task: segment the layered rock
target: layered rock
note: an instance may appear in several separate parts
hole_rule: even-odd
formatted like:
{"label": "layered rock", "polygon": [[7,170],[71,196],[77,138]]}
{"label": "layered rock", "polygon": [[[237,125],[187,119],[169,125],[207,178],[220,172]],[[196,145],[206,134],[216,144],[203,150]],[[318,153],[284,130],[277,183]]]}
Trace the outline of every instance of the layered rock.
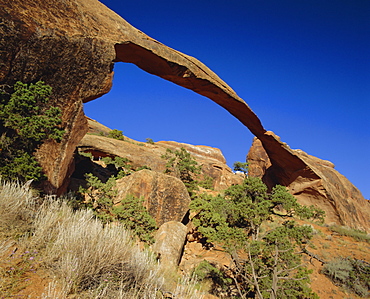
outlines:
{"label": "layered rock", "polygon": [[[47,142],[38,150],[37,157],[48,178],[48,192],[65,191],[66,179],[71,173],[73,151],[87,130],[87,124],[83,114],[82,103],[90,101],[109,91],[111,87],[114,62],[131,62],[148,72],[204,95],[223,107],[247,127],[262,143],[272,165],[266,170],[265,181],[277,182],[289,187],[296,179],[306,182],[317,181],[319,176],[324,182],[322,185],[329,201],[328,205],[340,205],[347,209],[340,221],[351,226],[355,220],[349,219],[354,210],[361,224],[368,224],[369,212],[362,196],[357,197],[358,192],[350,191],[349,203],[345,204],[347,193],[334,184],[343,181],[334,179],[337,175],[330,171],[322,171],[322,178],[318,174],[317,167],[308,163],[285,145],[274,135],[266,132],[258,118],[245,102],[224,82],[214,73],[198,60],[168,47],[149,37],[132,26],[97,0],[42,0],[0,0],[0,46],[1,50],[0,63],[0,85],[13,85],[18,80],[27,83],[42,80],[53,87],[52,104],[61,107],[63,123],[67,133],[61,143]],[[355,190],[354,186],[348,183],[344,189]],[[356,209],[360,205],[365,206],[363,210]]]}
{"label": "layered rock", "polygon": [[[370,224],[370,202],[365,199],[359,190],[342,175],[334,169],[334,164],[329,161],[323,160],[308,154],[301,150],[292,150],[285,144],[280,142],[281,148],[285,151],[288,158],[284,161],[281,160],[271,159],[262,145],[261,141],[255,138],[247,158],[249,165],[249,175],[262,178],[263,180],[270,188],[277,184],[287,186],[290,191],[298,200],[301,204],[308,205],[313,205],[322,209],[326,212],[326,222],[339,224],[363,230],[369,230]],[[280,139],[275,135],[276,140]]]}
{"label": "layered rock", "polygon": [[160,157],[165,154],[167,148],[174,150],[178,150],[182,147],[186,149],[198,163],[202,169],[202,176],[208,176],[213,178],[213,186],[215,190],[222,190],[234,184],[242,183],[242,178],[232,172],[230,168],[226,165],[226,161],[222,153],[219,149],[206,146],[198,146],[170,141],[161,141],[154,144],[138,142],[127,137],[122,141],[98,135],[101,133],[109,133],[110,129],[89,118],[88,121],[90,132],[96,135],[87,134],[78,145],[79,150],[92,153],[95,158],[108,156],[112,157],[117,156],[129,159],[131,165],[135,168],[143,166],[147,166],[154,171],[163,173],[166,168],[166,161]]}

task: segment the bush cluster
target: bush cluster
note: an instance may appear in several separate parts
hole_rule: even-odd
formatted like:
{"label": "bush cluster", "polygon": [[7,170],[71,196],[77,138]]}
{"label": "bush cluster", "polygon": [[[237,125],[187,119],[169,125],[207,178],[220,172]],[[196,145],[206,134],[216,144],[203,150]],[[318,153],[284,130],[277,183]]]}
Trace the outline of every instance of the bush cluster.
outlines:
{"label": "bush cluster", "polygon": [[370,294],[370,263],[360,260],[349,258],[337,258],[324,265],[323,269],[323,273],[326,275],[336,284],[346,288],[354,292],[358,295],[362,297],[368,298]]}
{"label": "bush cluster", "polygon": [[60,108],[52,106],[50,102],[50,97],[52,92],[52,88],[41,81],[36,83],[26,84],[17,81],[12,88],[3,89],[0,93],[0,132],[2,132],[0,138],[0,173],[3,179],[11,179],[32,180],[39,181],[45,178],[40,167],[33,154],[44,141],[49,140],[60,142],[65,132],[62,127],[61,112]]}
{"label": "bush cluster", "polygon": [[229,187],[224,193],[214,196],[205,194],[199,195],[191,202],[191,208],[195,215],[192,220],[197,229],[208,242],[215,243],[225,248],[230,254],[236,267],[229,276],[242,298],[317,298],[308,285],[310,272],[302,264],[300,255],[296,253],[296,248],[309,241],[312,236],[312,229],[307,226],[299,226],[293,221],[287,220],[273,229],[262,234],[261,229],[262,224],[270,220],[276,209],[282,210],[286,213],[278,213],[279,217],[291,217],[295,215],[304,218],[308,217],[322,219],[324,214],[321,210],[311,207],[302,207],[292,195],[288,193],[286,188],[282,186],[275,186],[269,194],[267,188],[260,178],[246,177],[243,184]]}

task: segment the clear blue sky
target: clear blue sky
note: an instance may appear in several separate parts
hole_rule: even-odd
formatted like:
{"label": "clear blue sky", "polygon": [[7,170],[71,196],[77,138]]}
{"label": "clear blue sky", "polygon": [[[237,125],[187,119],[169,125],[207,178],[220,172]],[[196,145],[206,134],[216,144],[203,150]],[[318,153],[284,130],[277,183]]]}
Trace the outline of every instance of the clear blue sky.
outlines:
{"label": "clear blue sky", "polygon": [[[213,70],[242,97],[259,117],[267,130],[272,130],[294,149],[300,148],[309,154],[334,162],[337,170],[348,178],[363,194],[366,198],[370,198],[370,29],[370,1],[366,0],[216,0],[158,1],[138,0],[134,1],[104,0],[102,2],[140,30],[170,47],[197,58]],[[168,140],[213,146],[221,149],[230,165],[237,161],[244,161],[254,136],[225,110],[206,98],[147,73],[130,64],[116,63],[113,91],[103,97],[85,105],[85,112],[89,116],[112,128],[122,130],[125,135],[140,141],[151,138],[155,141]]]}

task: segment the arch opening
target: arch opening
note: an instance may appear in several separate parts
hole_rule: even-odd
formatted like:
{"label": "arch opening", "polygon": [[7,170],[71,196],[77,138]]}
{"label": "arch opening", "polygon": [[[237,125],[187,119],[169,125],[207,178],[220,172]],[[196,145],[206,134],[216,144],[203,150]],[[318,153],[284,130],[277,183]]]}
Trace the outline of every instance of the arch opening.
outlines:
{"label": "arch opening", "polygon": [[84,104],[85,115],[112,129],[122,130],[125,136],[144,143],[147,138],[157,141],[164,140],[199,145],[204,145],[219,148],[223,153],[230,168],[235,161],[245,161],[253,136],[245,126],[221,107],[210,100],[188,89],[180,87],[164,79],[146,73],[133,64],[116,62],[114,68],[113,86],[110,92],[102,97]]}

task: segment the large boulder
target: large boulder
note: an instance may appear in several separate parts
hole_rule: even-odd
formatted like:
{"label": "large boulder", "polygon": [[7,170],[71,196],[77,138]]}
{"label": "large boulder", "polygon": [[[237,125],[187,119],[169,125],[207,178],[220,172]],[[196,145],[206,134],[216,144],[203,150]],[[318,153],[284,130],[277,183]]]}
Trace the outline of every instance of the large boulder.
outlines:
{"label": "large boulder", "polygon": [[158,226],[159,226],[168,221],[175,221],[182,222],[189,209],[189,205],[191,200],[186,188],[182,182],[182,181],[174,177],[145,169],[134,173],[118,180],[116,186],[118,190],[118,194],[113,204],[119,204],[127,195],[131,195],[144,198],[144,205],[147,209],[150,215],[155,219]]}
{"label": "large boulder", "polygon": [[[298,200],[301,204],[308,205],[313,205],[322,209],[326,212],[326,222],[341,225],[345,225],[354,228],[368,231],[370,227],[370,202],[363,197],[361,193],[349,180],[334,169],[334,164],[328,161],[309,155],[303,151],[290,149],[286,144],[280,142],[280,145],[290,157],[284,161],[270,158],[260,140],[255,137],[247,158],[249,165],[249,175],[262,178],[263,180],[270,188],[277,184],[287,186],[290,191]],[[276,140],[280,139],[275,135]]]}
{"label": "large boulder", "polygon": [[169,268],[176,269],[176,267],[179,263],[182,255],[184,245],[186,240],[187,228],[184,224],[174,221],[163,223],[158,230],[155,235],[155,242],[152,247],[152,249],[157,255],[162,264]]}

